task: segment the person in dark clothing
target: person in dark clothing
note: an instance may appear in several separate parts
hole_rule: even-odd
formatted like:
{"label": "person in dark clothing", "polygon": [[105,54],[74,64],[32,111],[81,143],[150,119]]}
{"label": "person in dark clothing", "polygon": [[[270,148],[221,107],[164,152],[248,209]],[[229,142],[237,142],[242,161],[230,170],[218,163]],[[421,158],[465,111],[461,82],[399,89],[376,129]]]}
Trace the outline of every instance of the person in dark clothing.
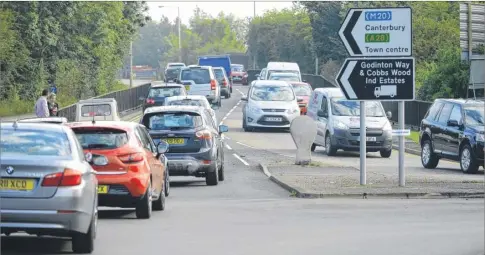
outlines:
{"label": "person in dark clothing", "polygon": [[49,116],[59,116],[59,106],[57,102],[56,101],[56,94],[54,93],[50,93],[48,97],[48,102]]}

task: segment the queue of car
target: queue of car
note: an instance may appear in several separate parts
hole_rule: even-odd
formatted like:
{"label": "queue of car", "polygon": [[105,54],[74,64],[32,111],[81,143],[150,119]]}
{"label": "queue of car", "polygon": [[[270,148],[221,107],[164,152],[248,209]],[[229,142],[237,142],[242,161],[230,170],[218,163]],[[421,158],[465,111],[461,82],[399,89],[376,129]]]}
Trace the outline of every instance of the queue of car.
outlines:
{"label": "queue of car", "polygon": [[35,118],[0,123],[0,157],[5,170],[0,172],[1,220],[1,233],[7,235],[19,232],[40,236],[46,235],[72,238],[72,248],[75,253],[93,253],[98,222],[98,206],[125,208],[133,208],[138,219],[149,219],[154,211],[165,211],[166,199],[170,193],[170,176],[193,176],[205,178],[207,185],[215,185],[224,180],[224,142],[221,135],[229,129],[224,125],[217,125],[215,109],[219,106],[221,89],[211,66],[186,67],[183,65],[175,81],[180,83],[153,82],[142,104],[144,113],[140,123],[119,121],[116,99],[93,99],[78,101],[75,122],[69,122],[63,117]]}

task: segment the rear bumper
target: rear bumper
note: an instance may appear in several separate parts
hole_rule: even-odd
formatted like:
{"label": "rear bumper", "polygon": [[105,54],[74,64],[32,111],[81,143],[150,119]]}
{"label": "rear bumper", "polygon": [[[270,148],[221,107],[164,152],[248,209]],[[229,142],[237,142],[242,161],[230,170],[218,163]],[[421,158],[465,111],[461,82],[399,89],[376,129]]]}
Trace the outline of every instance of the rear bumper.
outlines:
{"label": "rear bumper", "polygon": [[98,179],[99,185],[107,185],[109,186],[107,194],[99,194],[99,206],[118,207],[124,207],[131,208],[141,199],[146,192],[150,179],[150,173],[122,172],[118,174],[105,174],[102,172],[98,172]]}
{"label": "rear bumper", "polygon": [[217,159],[217,155],[214,148],[203,151],[195,153],[169,153],[165,154],[168,160],[167,164],[170,176],[204,176],[207,172],[211,172],[215,170],[215,162]]}
{"label": "rear bumper", "polygon": [[62,236],[69,235],[73,232],[87,233],[94,212],[96,207],[96,196],[95,185],[82,185],[75,188],[59,188],[53,197],[44,199],[8,198],[3,197],[1,200],[0,209],[1,220],[0,224],[1,232],[3,233],[23,231],[33,234],[47,234],[57,236]]}

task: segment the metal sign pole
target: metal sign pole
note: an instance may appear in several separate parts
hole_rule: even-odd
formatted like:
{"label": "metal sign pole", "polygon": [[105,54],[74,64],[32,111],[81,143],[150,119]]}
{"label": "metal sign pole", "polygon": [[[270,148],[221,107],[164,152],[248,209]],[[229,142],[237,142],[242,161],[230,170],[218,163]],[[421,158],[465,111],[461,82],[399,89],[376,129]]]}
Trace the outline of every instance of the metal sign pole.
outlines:
{"label": "metal sign pole", "polygon": [[[405,136],[401,135],[400,137],[399,135],[399,186],[405,187],[405,168],[404,164],[405,150]],[[399,128],[400,130],[404,130],[405,126],[405,102],[403,101],[399,101],[398,104],[398,122]]]}
{"label": "metal sign pole", "polygon": [[365,101],[360,101],[360,185],[366,185],[366,133],[366,105]]}

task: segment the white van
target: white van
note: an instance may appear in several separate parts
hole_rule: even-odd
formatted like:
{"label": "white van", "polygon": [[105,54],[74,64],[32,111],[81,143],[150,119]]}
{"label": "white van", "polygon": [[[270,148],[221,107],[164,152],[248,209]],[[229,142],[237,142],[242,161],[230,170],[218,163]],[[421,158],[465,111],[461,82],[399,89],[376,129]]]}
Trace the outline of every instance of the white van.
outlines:
{"label": "white van", "polygon": [[[325,147],[326,154],[333,157],[339,149],[346,151],[360,151],[360,102],[346,99],[340,88],[316,88],[310,97],[307,110],[307,116],[315,120],[317,124],[317,135],[311,149],[313,152],[317,146],[321,146]],[[391,117],[391,111],[386,114],[382,104],[378,101],[367,101],[366,106],[367,110],[366,121],[367,152],[375,152],[379,151],[382,157],[389,158],[392,152],[392,127],[389,121]]]}
{"label": "white van", "polygon": [[118,114],[117,101],[113,98],[99,98],[95,99],[80,100],[77,104],[76,109],[76,122],[83,121],[120,121],[120,118]]}
{"label": "white van", "polygon": [[297,74],[300,80],[299,79],[300,83],[302,81],[300,69],[297,63],[287,62],[269,62],[266,68],[266,70],[264,78],[266,80],[268,80],[271,74],[276,72],[293,73]]}
{"label": "white van", "polygon": [[221,87],[218,82],[216,78],[212,66],[191,66],[182,68],[176,83],[184,84],[188,95],[200,95],[205,96],[210,103],[218,105],[220,107],[222,106],[221,95]]}

